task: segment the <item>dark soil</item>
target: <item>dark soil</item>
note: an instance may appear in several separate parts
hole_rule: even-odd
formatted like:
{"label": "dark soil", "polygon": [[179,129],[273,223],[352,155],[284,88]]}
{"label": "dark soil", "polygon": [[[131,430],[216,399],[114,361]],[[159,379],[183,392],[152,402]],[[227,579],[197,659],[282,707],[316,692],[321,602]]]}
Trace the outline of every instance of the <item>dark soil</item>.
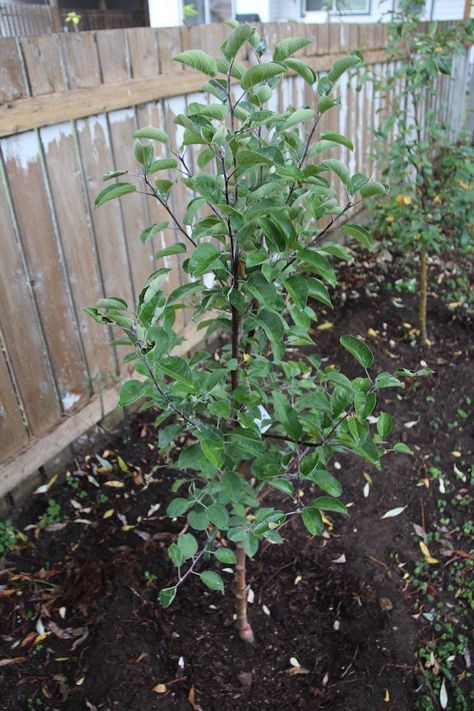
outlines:
{"label": "dark soil", "polygon": [[[410,383],[401,396],[387,389],[383,406],[396,422],[393,440],[407,442],[415,456],[388,454],[381,474],[359,460],[339,457],[337,474],[344,484],[344,501],[352,506],[348,520],[333,516],[325,539],[309,539],[298,521],[285,529],[286,546],[265,546],[249,566],[249,581],[255,598],[249,610],[258,643],[253,648],[240,641],[233,625],[233,598],[204,590],[197,578],[185,586],[170,609],[163,611],[157,601],[158,590],[174,580],[165,549],[180,528],[165,517],[170,482],[179,475],[157,458],[157,435],[150,415],[133,415],[98,453],[112,464],[111,471],[96,459],[94,451],[86,452],[44,493],[36,494],[14,513],[14,524],[26,536],[7,557],[0,578],[0,710],[120,711],[273,709],[414,710],[423,681],[415,654],[421,637],[432,634],[428,622],[417,619],[421,604],[408,584],[408,575],[421,555],[413,523],[428,529],[436,519],[436,489],[426,480],[427,456],[437,452],[440,467],[448,471],[472,457],[474,432],[471,418],[458,427],[448,427],[474,380],[474,365],[469,353],[470,325],[431,294],[429,320],[433,346],[414,348],[411,330],[416,321],[416,296],[379,289],[383,276],[375,262],[343,270],[345,289],[342,307],[321,316],[321,322],[332,321],[333,328],[315,331],[318,353],[342,363],[346,372],[356,374],[353,360],[337,344],[341,333],[363,334],[376,354],[376,369],[419,368],[422,360],[436,371],[434,375]],[[50,498],[61,505],[60,515],[44,519]],[[381,520],[383,513],[400,506],[408,507],[399,516]],[[370,477],[373,482],[366,497],[363,490]]]}

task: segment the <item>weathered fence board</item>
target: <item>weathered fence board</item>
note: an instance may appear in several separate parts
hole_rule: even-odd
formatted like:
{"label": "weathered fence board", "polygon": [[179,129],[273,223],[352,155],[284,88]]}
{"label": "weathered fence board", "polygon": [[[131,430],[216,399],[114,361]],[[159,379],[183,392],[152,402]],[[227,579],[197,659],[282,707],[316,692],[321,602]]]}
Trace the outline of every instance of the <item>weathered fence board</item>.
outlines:
{"label": "weathered fence board", "polygon": [[[134,164],[131,134],[142,125],[162,125],[171,136],[170,145],[156,146],[162,157],[169,157],[182,129],[173,120],[191,101],[202,100],[203,76],[172,61],[173,56],[184,49],[200,46],[215,54],[230,30],[224,24],[154,30],[146,28],[1,39],[0,101],[0,227],[2,238],[0,266],[0,495],[50,459],[116,403],[115,382],[127,370],[122,364],[123,350],[111,344],[115,334],[96,325],[82,310],[104,295],[121,295],[133,306],[140,286],[155,266],[155,250],[183,239],[176,229],[156,234],[146,246],[138,244],[138,236],[146,226],[169,218],[161,204],[141,195],[93,210],[95,195],[103,188],[102,175],[106,170],[126,168]],[[271,44],[290,35],[305,35],[314,42],[301,52],[317,73],[326,73],[338,57],[359,46],[378,73],[385,72],[386,27],[379,25],[299,25],[295,23],[271,23],[263,29]],[[369,147],[371,130],[390,108],[373,97],[370,84],[357,91],[357,77],[340,82],[341,110],[324,114],[319,130],[332,130],[352,136],[355,146],[354,155],[340,145],[332,155],[349,161],[351,171],[370,171]],[[467,57],[458,58],[453,79],[441,77],[432,103],[452,123],[454,135],[460,126],[467,71]],[[274,108],[313,102],[314,97],[300,76],[286,76],[271,102]],[[166,288],[171,290],[188,279],[181,266],[185,255],[166,257],[164,264],[173,267]],[[186,311],[179,311],[177,326],[195,345],[200,336]],[[180,185],[173,190],[171,199],[174,210],[181,216],[188,197],[187,187]],[[190,146],[186,158],[188,165],[195,168],[198,149]],[[244,62],[253,61],[245,47],[238,58]]]}

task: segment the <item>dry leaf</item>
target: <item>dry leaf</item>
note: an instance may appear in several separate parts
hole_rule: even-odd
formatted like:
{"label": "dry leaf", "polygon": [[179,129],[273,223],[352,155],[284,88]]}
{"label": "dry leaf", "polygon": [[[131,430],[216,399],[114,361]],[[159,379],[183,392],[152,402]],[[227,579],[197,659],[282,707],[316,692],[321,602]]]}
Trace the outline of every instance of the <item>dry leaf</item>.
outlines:
{"label": "dry leaf", "polygon": [[316,329],[322,331],[329,330],[333,328],[333,323],[327,321],[320,324],[316,327]]}
{"label": "dry leaf", "polygon": [[104,481],[104,485],[114,488],[122,488],[124,487],[124,483],[120,481],[116,480],[110,480],[105,482]]}
{"label": "dry leaf", "polygon": [[153,687],[153,691],[159,694],[163,694],[167,692],[167,688],[165,684],[161,683],[159,683]]}
{"label": "dry leaf", "polygon": [[197,711],[198,705],[197,707],[196,700],[195,689],[194,684],[190,689],[189,693],[188,694],[188,701],[191,706],[192,706],[193,710],[193,711]]}
{"label": "dry leaf", "polygon": [[381,520],[384,519],[395,517],[401,514],[407,507],[406,505],[401,507],[397,507],[386,512],[381,518]]}
{"label": "dry leaf", "polygon": [[104,513],[102,517],[103,519],[107,519],[111,517],[114,513],[114,509],[109,509]]}
{"label": "dry leaf", "polygon": [[1,659],[0,662],[0,667],[2,667],[12,665],[19,664],[25,661],[26,661],[26,657],[15,657],[17,658]]}
{"label": "dry leaf", "polygon": [[446,709],[448,704],[448,695],[447,693],[445,680],[444,678],[441,686],[439,698],[442,709]]}

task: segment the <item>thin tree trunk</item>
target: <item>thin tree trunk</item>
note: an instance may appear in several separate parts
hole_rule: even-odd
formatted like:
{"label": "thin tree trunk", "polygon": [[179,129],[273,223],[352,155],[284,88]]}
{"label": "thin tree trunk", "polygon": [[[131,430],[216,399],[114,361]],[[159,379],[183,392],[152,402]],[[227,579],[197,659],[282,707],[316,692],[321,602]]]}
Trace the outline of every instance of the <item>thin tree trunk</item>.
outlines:
{"label": "thin tree trunk", "polygon": [[421,248],[419,255],[419,322],[421,337],[423,341],[427,341],[427,329],[426,325],[427,315],[427,255],[425,250]]}
{"label": "thin tree trunk", "polygon": [[236,545],[236,554],[237,558],[236,569],[236,603],[237,625],[241,639],[253,645],[255,640],[253,631],[247,616],[247,596],[246,573],[246,555],[242,543],[238,542]]}

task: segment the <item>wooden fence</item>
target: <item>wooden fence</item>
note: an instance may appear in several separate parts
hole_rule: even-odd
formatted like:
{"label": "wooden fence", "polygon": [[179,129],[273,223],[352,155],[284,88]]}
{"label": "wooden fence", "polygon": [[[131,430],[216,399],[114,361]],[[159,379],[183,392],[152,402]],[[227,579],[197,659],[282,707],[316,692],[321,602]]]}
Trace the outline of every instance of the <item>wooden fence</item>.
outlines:
{"label": "wooden fence", "polygon": [[[55,25],[60,29],[68,31],[74,31],[74,26],[70,23],[66,23],[66,17],[74,8],[66,8],[62,7],[57,9],[57,20],[54,15],[54,10],[50,5],[32,4],[0,3],[0,37],[15,37],[48,34],[54,31]],[[148,12],[144,11],[130,11],[123,9],[110,9],[104,10],[84,8],[80,10],[80,20],[79,27],[81,31],[136,27],[149,26]]]}
{"label": "wooden fence", "polygon": [[[134,304],[134,296],[153,266],[154,250],[168,241],[170,232],[155,236],[154,243],[142,248],[137,237],[146,225],[164,218],[142,195],[93,210],[94,197],[103,186],[100,178],[106,170],[124,168],[134,164],[131,135],[137,127],[148,125],[164,126],[172,138],[180,128],[173,125],[174,117],[185,110],[188,101],[196,100],[203,77],[171,60],[182,49],[201,47],[215,54],[230,29],[223,25],[153,30],[149,28],[51,35],[32,38],[8,38],[0,40],[2,62],[0,82],[0,337],[2,349],[0,356],[0,496],[54,456],[116,405],[116,382],[121,376],[120,356],[107,333],[81,311],[104,295],[121,295]],[[304,50],[306,60],[318,73],[329,70],[336,58],[359,46],[378,72],[385,72],[384,49],[387,38],[384,25],[304,25],[277,23],[264,27],[270,46],[285,36],[305,34],[315,41]],[[320,130],[332,129],[355,138],[355,151],[349,158],[351,170],[369,171],[368,152],[371,131],[380,119],[380,106],[367,83],[357,92],[357,79],[341,83],[342,110],[326,113]],[[453,78],[440,77],[436,104],[455,108],[451,116],[454,128],[459,129],[467,69],[467,57],[458,58]],[[313,99],[303,81],[295,76],[283,80],[274,105],[310,103]],[[173,192],[174,208],[180,213],[186,198],[184,186]],[[197,333],[184,314],[179,325],[193,343]],[[186,278],[176,261],[169,288]],[[347,149],[340,147],[339,156],[347,159]]]}

